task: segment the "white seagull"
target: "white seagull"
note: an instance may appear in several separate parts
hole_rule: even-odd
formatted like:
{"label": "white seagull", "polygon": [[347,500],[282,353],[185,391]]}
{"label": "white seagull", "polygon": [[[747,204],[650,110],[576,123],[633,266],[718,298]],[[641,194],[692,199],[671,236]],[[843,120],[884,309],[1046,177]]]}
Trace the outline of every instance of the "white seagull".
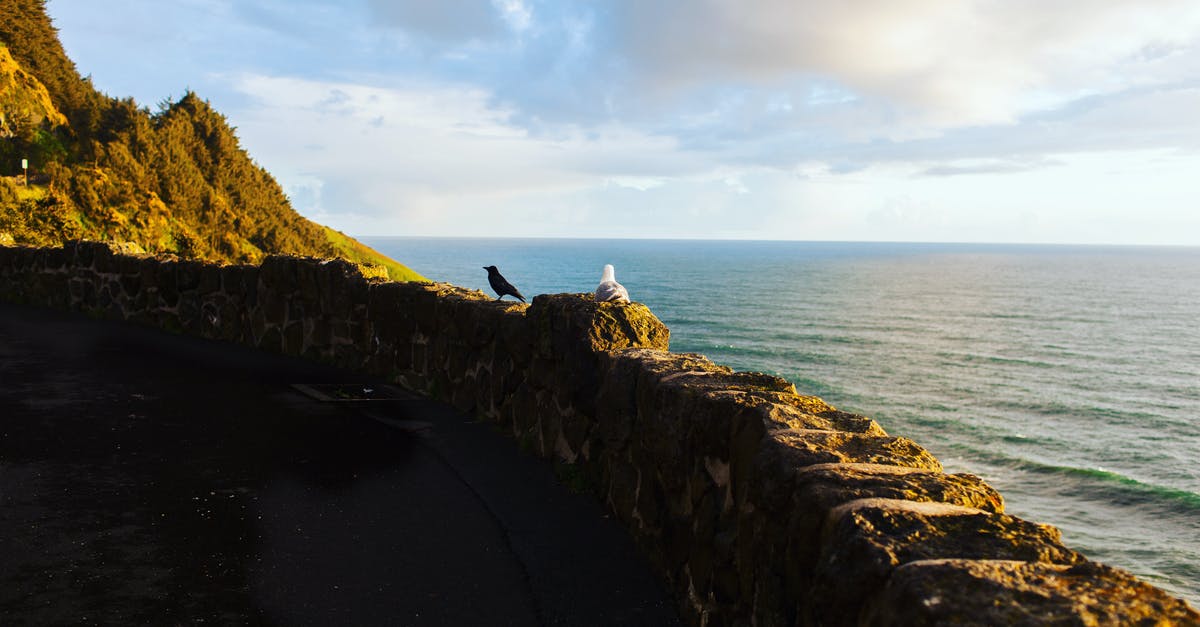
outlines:
{"label": "white seagull", "polygon": [[616,282],[614,268],[611,264],[606,264],[603,269],[601,280],[595,291],[594,297],[597,302],[630,302],[628,293],[625,287]]}

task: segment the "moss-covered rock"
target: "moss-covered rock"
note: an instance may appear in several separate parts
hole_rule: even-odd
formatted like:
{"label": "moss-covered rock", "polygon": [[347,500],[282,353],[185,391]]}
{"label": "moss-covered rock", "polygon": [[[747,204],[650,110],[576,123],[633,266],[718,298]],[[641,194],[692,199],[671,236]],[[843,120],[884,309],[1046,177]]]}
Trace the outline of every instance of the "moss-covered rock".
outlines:
{"label": "moss-covered rock", "polygon": [[1200,625],[1200,613],[1185,602],[1139,580],[1128,572],[1093,562],[1065,565],[1006,560],[938,559],[911,562],[900,566],[893,572],[881,594],[869,601],[862,615],[862,625],[884,626],[950,624],[970,626],[1113,625]]}
{"label": "moss-covered rock", "polygon": [[1084,562],[1084,556],[1062,545],[1060,532],[1054,527],[1029,522],[1011,516],[945,503],[869,498],[841,505],[830,512],[821,539],[821,550],[807,607],[816,623],[856,623],[865,591],[880,589],[898,566],[911,562],[934,559],[1016,560],[1051,564],[1070,565]]}
{"label": "moss-covered rock", "polygon": [[538,295],[534,298],[528,313],[536,328],[541,331],[539,349],[546,354],[571,354],[594,353],[635,347],[668,350],[670,330],[641,303],[597,303],[587,294]]}
{"label": "moss-covered rock", "polygon": [[925,449],[908,438],[851,432],[808,429],[789,429],[771,432],[771,440],[762,448],[760,464],[773,464],[780,468],[797,468],[819,464],[836,463],[864,463],[903,466],[938,471],[942,470],[942,464]]}
{"label": "moss-covered rock", "polygon": [[926,469],[889,465],[854,463],[823,464],[797,469],[794,476],[796,497],[814,509],[828,511],[835,507],[852,501],[869,498],[880,498],[924,502],[937,502],[973,508],[992,513],[1004,513],[1004,502],[999,492],[973,474],[946,474]]}

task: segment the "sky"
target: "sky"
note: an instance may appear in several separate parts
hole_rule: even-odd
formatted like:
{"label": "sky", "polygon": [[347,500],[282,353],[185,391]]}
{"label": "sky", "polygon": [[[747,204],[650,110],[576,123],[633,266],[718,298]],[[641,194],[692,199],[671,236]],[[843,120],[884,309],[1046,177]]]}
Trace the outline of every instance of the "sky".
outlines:
{"label": "sky", "polygon": [[190,90],[212,103],[235,126],[243,148],[278,179],[299,213],[352,235],[667,238],[1200,245],[1200,3],[1193,0],[675,0],[48,0],[48,10],[80,72],[110,96],[131,97],[152,110]]}

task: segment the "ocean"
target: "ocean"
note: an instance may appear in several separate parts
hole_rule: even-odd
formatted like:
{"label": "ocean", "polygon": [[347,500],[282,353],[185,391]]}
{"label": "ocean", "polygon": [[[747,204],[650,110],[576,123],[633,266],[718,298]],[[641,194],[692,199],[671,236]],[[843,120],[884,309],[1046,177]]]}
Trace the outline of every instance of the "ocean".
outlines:
{"label": "ocean", "polygon": [[365,237],[361,240],[431,278],[491,293],[482,266],[493,264],[530,299],[538,293],[591,292],[605,263],[615,264],[617,280],[670,327],[672,351],[702,353],[721,365],[780,375],[795,383],[800,393],[820,396],[838,408],[874,417],[889,433],[912,438],[935,454],[949,471],[978,474],[1003,493],[1009,514],[1059,527],[1067,544],[1096,560],[1121,567],[1200,606],[1200,248],[945,244],[650,240],[467,239]]}

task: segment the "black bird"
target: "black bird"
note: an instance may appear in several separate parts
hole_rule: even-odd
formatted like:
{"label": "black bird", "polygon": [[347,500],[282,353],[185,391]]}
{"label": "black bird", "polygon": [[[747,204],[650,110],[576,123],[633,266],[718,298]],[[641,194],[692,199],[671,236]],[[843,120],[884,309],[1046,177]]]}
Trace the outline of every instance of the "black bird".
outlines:
{"label": "black bird", "polygon": [[492,288],[499,296],[496,300],[500,300],[504,295],[510,295],[521,300],[521,302],[526,302],[525,298],[521,294],[521,293],[500,274],[496,266],[487,266],[482,268],[488,271],[488,280]]}

